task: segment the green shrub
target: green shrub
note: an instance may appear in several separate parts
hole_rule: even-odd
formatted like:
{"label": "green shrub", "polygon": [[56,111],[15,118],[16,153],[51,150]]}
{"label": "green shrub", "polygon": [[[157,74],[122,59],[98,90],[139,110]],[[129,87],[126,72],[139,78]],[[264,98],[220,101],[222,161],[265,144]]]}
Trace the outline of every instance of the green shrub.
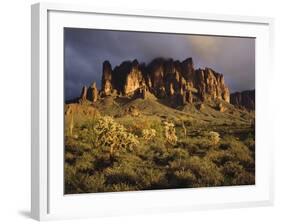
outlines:
{"label": "green shrub", "polygon": [[70,166],[67,164],[65,164],[65,192],[69,194],[70,193],[80,193],[91,192],[90,186],[88,182],[89,178],[89,174],[87,173],[79,172],[79,170],[74,166]]}
{"label": "green shrub", "polygon": [[190,156],[189,159],[181,160],[176,160],[170,163],[170,167],[173,171],[174,172],[179,171],[183,172],[187,171],[192,173],[196,179],[192,184],[193,187],[214,186],[222,185],[223,181],[223,176],[220,172],[220,171],[216,165],[210,161],[206,159],[197,157],[198,156]]}
{"label": "green shrub", "polygon": [[230,148],[230,145],[226,143],[222,143],[221,145],[220,143],[219,149],[226,150]]}
{"label": "green shrub", "polygon": [[190,154],[191,155],[198,156],[202,157],[205,156],[208,151],[217,147],[218,146],[214,145],[213,141],[210,140],[209,137],[208,133],[203,133],[202,135],[198,135],[195,137],[186,137],[186,138],[179,141],[179,145],[184,148],[187,149]]}
{"label": "green shrub", "polygon": [[228,161],[230,162],[225,163],[223,167],[223,172],[226,178],[228,183],[225,184],[232,185],[247,185],[254,184],[255,182],[255,175],[248,172],[244,169],[242,165],[241,165],[237,162],[232,162]]}
{"label": "green shrub", "polygon": [[96,173],[95,175],[92,175],[87,178],[87,186],[88,192],[102,192],[106,191],[106,188],[105,179],[104,175],[100,173]]}
{"label": "green shrub", "polygon": [[168,186],[168,182],[166,176],[166,171],[165,169],[161,169],[155,166],[153,167],[143,167],[136,170],[136,174],[137,172],[138,176],[142,176],[142,181],[139,181],[138,186],[141,189],[160,189],[167,188]]}
{"label": "green shrub", "polygon": [[114,184],[107,186],[105,190],[103,191],[113,192],[128,191],[132,191],[139,190],[137,189],[133,186],[131,186],[125,183],[117,183],[119,184]]}
{"label": "green shrub", "polygon": [[223,171],[224,175],[232,177],[236,177],[234,176],[242,172],[243,170],[243,166],[238,163],[238,162],[229,161],[227,162],[223,165]]}
{"label": "green shrub", "polygon": [[172,175],[172,177],[171,177],[173,182],[172,185],[182,187],[192,187],[196,182],[196,178],[194,174],[191,170],[177,170],[179,171],[175,171]]}
{"label": "green shrub", "polygon": [[189,155],[187,151],[183,149],[179,148],[169,148],[163,147],[161,148],[154,145],[152,145],[150,150],[151,150],[153,154],[152,158],[155,163],[155,164],[159,165],[164,166],[168,165],[171,161],[178,160],[183,160],[189,157]]}
{"label": "green shrub", "polygon": [[108,168],[105,172],[106,179],[106,183],[110,185],[124,183],[122,184],[132,185],[136,185],[138,181],[140,179],[133,169],[130,169],[130,167],[115,167],[113,168]]}
{"label": "green shrub", "polygon": [[255,175],[246,171],[239,173],[235,179],[233,180],[232,184],[235,185],[254,185],[255,183]]}
{"label": "green shrub", "polygon": [[199,157],[205,156],[207,152],[209,149],[208,145],[205,145],[201,143],[199,144],[193,144],[189,145],[188,150],[189,154],[193,156],[201,156]]}
{"label": "green shrub", "polygon": [[217,165],[217,166],[221,166],[225,164],[226,162],[230,161],[235,160],[235,156],[229,151],[223,150],[211,150],[207,153],[206,158],[207,159],[211,161]]}
{"label": "green shrub", "polygon": [[244,142],[244,143],[253,153],[255,150],[255,140],[252,138],[247,138]]}
{"label": "green shrub", "polygon": [[230,136],[228,136],[224,138],[222,144],[226,144],[228,145],[228,149],[224,151],[228,151],[233,156],[236,161],[240,162],[243,166],[254,162],[253,158],[253,154],[248,148],[245,144],[238,139]]}

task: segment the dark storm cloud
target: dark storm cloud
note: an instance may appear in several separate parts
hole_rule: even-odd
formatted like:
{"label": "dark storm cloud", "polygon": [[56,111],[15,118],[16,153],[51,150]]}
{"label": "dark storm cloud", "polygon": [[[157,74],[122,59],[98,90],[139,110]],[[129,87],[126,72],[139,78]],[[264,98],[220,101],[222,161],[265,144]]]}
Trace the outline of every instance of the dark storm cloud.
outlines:
{"label": "dark storm cloud", "polygon": [[188,57],[192,57],[196,68],[203,67],[211,67],[216,71],[224,74],[225,80],[230,88],[231,92],[249,89],[253,89],[255,85],[255,43],[254,39],[248,38],[187,35],[150,33],[111,31],[65,28],[65,91],[67,99],[78,96],[83,85],[88,85],[95,80],[100,88],[102,69],[102,64],[104,60],[110,60],[112,68],[125,60],[131,60],[136,59],[140,62],[148,63],[156,57],[164,57],[182,61]]}

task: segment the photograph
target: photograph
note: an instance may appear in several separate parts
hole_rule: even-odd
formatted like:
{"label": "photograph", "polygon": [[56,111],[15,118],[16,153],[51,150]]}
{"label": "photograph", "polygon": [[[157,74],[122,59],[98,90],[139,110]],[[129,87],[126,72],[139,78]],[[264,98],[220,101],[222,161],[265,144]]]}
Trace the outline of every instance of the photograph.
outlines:
{"label": "photograph", "polygon": [[255,37],[223,36],[181,33],[168,33],[64,27],[64,66],[64,110],[62,115],[64,119],[64,194],[158,190],[255,185],[255,43]]}

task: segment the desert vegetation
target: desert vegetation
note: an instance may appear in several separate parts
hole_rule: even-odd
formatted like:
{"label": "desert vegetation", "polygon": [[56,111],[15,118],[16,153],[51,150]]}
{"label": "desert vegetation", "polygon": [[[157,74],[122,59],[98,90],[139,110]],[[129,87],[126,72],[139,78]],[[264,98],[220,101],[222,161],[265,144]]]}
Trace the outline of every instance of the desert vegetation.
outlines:
{"label": "desert vegetation", "polygon": [[[90,116],[79,116],[77,112],[66,117],[65,140],[65,193],[69,194],[76,193],[124,191],[180,188],[247,185],[255,183],[255,145],[254,130],[251,126],[236,119],[237,124],[221,122],[222,118],[218,119],[220,124],[214,119],[209,122],[200,122],[187,114],[180,114],[175,117],[175,111],[166,111],[166,116],[156,113],[152,110],[147,110],[136,116],[127,113],[121,114],[117,109],[114,115],[102,115],[95,113]],[[80,105],[86,112],[90,105]]]}
{"label": "desert vegetation", "polygon": [[169,59],[157,58],[147,65],[139,64],[137,60],[124,62],[112,69],[109,61],[103,62],[103,73],[101,79],[101,87],[99,91],[95,83],[82,87],[81,96],[65,103],[65,194],[95,192],[106,192],[184,188],[228,186],[241,185],[255,185],[255,97],[254,90],[231,94],[224,80],[223,75],[209,68],[195,70],[192,58],[188,58],[182,62]]}

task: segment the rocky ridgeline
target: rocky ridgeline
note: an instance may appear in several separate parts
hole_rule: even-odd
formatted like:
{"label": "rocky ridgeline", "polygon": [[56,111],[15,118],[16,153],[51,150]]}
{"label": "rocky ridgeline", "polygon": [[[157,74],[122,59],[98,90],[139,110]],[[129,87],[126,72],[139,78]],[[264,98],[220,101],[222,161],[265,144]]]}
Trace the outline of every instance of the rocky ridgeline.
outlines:
{"label": "rocky ridgeline", "polygon": [[98,91],[95,82],[89,88],[83,87],[80,99],[81,101],[88,99],[94,102],[98,100],[99,97],[105,97],[111,95],[115,95],[132,96],[146,98],[147,92],[154,94],[157,98],[170,99],[177,105],[182,105],[196,101],[217,100],[217,99],[230,102],[230,95],[228,87],[225,85],[223,75],[216,72],[210,68],[200,69],[194,69],[194,66],[192,58],[188,58],[182,62],[169,59],[157,58],[147,65],[142,63],[141,65],[137,60],[131,61],[126,61],[117,66],[113,70],[109,61],[105,61],[103,64],[102,85],[100,91]]}
{"label": "rocky ridgeline", "polygon": [[249,110],[255,110],[255,90],[246,90],[248,91],[236,92],[231,94],[230,97],[230,103],[234,105],[239,107],[248,109]]}

